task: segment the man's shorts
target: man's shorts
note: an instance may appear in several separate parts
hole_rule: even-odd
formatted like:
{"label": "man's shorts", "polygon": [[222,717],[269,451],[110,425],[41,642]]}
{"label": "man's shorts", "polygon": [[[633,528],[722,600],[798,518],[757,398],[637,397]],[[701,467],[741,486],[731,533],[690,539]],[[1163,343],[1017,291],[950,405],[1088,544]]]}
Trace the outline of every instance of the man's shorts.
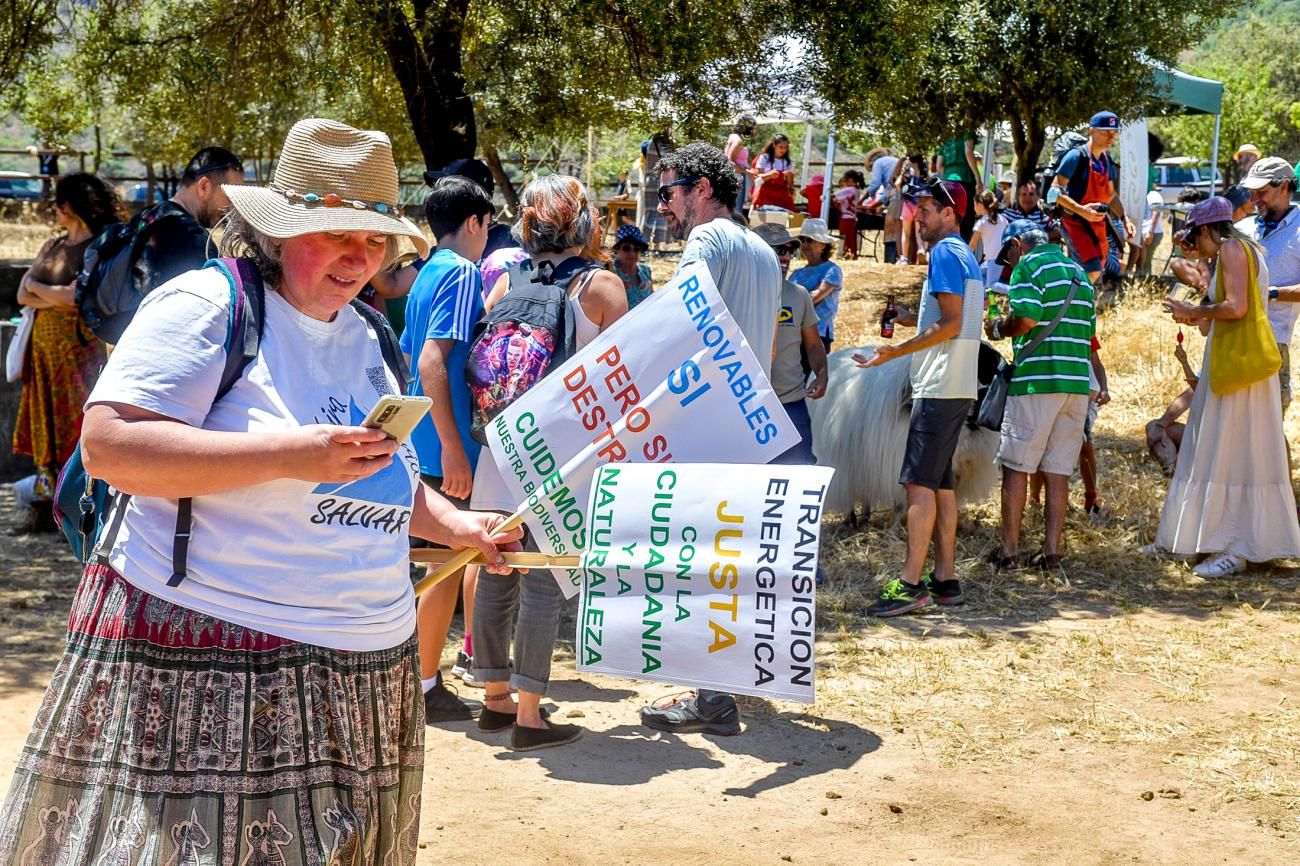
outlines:
{"label": "man's shorts", "polygon": [[1092,223],[1072,214],[1067,214],[1061,222],[1069,237],[1074,258],[1086,273],[1100,273],[1108,254],[1108,245],[1104,222]]}
{"label": "man's shorts", "polygon": [[913,401],[906,448],[899,483],[924,487],[934,490],[952,490],[954,486],[952,463],[960,435],[972,403],[971,399],[939,399],[921,398]]}
{"label": "man's shorts", "polygon": [[[441,489],[442,477],[428,475],[421,473],[420,478],[422,482],[430,487],[450,502],[460,511],[472,511],[468,497],[463,499],[446,495]],[[426,548],[441,549],[450,549],[443,545],[428,541],[414,536],[410,536],[409,548],[416,549]]]}
{"label": "man's shorts", "polygon": [[1289,406],[1292,398],[1291,375],[1291,369],[1289,353],[1289,344],[1277,343],[1281,358],[1281,366],[1278,375],[1282,408],[1284,413]]}
{"label": "man's shorts", "polygon": [[1001,439],[995,462],[1005,468],[1028,474],[1041,470],[1046,473],[1068,476],[1074,472],[1084,439],[1084,431],[1089,401],[1087,394],[1033,394],[1008,396],[1001,432]]}

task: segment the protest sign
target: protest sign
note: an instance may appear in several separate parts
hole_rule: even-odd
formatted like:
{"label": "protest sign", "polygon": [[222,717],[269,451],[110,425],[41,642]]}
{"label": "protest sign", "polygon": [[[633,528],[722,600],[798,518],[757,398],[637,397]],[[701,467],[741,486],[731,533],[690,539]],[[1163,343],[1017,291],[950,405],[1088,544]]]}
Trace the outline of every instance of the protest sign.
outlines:
{"label": "protest sign", "polygon": [[808,703],[814,700],[815,580],[823,500],[834,470],[817,466],[668,465],[604,465],[595,476],[588,513],[591,529],[582,569],[583,583],[576,633],[578,669]]}
{"label": "protest sign", "polygon": [[[698,462],[767,463],[800,440],[756,359],[717,292],[707,267],[698,267],[677,276],[503,411],[485,428],[491,453],[517,501],[527,507],[525,518],[542,552],[558,555],[577,554],[585,548],[588,533],[584,508],[597,467],[610,462]],[[553,571],[567,598],[577,594],[581,574],[576,569]]]}

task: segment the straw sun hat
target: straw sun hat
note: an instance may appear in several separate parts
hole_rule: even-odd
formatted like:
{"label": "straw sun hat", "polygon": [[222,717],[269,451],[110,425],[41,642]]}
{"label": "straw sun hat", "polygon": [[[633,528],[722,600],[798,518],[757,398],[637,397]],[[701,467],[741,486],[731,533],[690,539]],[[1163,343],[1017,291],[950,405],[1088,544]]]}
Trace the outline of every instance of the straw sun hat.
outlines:
{"label": "straw sun hat", "polygon": [[337,121],[311,118],[296,122],[287,135],[269,186],[222,185],[234,209],[253,227],[269,237],[284,239],[323,231],[365,231],[408,236],[422,256],[428,255],[430,245],[418,227],[403,216],[398,204],[399,184],[389,138],[383,132],[358,130]]}

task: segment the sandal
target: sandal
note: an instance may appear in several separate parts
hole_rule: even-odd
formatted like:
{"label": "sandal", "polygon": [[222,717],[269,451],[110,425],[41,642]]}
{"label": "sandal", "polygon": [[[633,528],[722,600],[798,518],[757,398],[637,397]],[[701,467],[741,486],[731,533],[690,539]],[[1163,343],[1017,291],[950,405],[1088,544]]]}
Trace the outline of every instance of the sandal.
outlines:
{"label": "sandal", "polygon": [[992,566],[995,571],[1018,571],[1021,567],[1021,562],[1018,554],[1008,555],[1003,553],[1000,547],[998,547],[989,552],[984,559],[986,563]]}
{"label": "sandal", "polygon": [[1048,554],[1041,552],[1032,557],[1029,562],[1029,566],[1040,571],[1058,570],[1062,568],[1062,557],[1058,554]]}

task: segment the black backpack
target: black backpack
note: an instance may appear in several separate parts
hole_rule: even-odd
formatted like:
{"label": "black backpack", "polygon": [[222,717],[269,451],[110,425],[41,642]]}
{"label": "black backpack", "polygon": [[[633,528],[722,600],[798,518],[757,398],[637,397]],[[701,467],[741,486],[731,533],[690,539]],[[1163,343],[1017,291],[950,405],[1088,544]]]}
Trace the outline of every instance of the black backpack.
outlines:
{"label": "black backpack", "polygon": [[[106,482],[92,477],[86,472],[79,443],[59,473],[54,494],[54,517],[74,552],[85,563],[97,549],[99,558],[105,562],[124,517],[129,494],[111,491]],[[227,329],[226,359],[214,404],[231,390],[258,353],[264,325],[265,288],[261,275],[250,259],[213,259],[204,266],[219,268],[229,280],[231,294],[230,317]],[[398,382],[398,393],[404,392],[409,382],[409,371],[397,337],[385,317],[363,302],[353,299],[351,306],[377,335],[383,359]],[[184,579],[192,521],[192,498],[178,499],[177,520],[173,543],[173,573],[167,584],[175,587]],[[104,524],[110,512],[113,516],[111,525]]]}
{"label": "black backpack", "polygon": [[1045,190],[1050,188],[1053,179],[1058,172],[1060,164],[1064,158],[1070,151],[1087,148],[1089,137],[1076,131],[1067,131],[1057,138],[1052,147],[1052,159],[1044,173]]}
{"label": "black backpack", "polygon": [[473,329],[465,369],[466,380],[471,394],[471,436],[480,443],[487,444],[485,428],[496,416],[555,368],[572,356],[576,343],[576,325],[572,307],[568,302],[568,287],[578,275],[603,268],[600,263],[573,256],[556,266],[545,263],[537,268],[528,260],[510,267],[508,293]]}
{"label": "black backpack", "polygon": [[118,342],[143,298],[152,287],[145,285],[135,267],[144,246],[152,234],[165,224],[182,218],[179,213],[164,211],[154,219],[149,219],[146,212],[124,223],[114,223],[103,230],[87,247],[82,268],[76,279],[75,302],[79,315],[98,338],[109,344]]}

